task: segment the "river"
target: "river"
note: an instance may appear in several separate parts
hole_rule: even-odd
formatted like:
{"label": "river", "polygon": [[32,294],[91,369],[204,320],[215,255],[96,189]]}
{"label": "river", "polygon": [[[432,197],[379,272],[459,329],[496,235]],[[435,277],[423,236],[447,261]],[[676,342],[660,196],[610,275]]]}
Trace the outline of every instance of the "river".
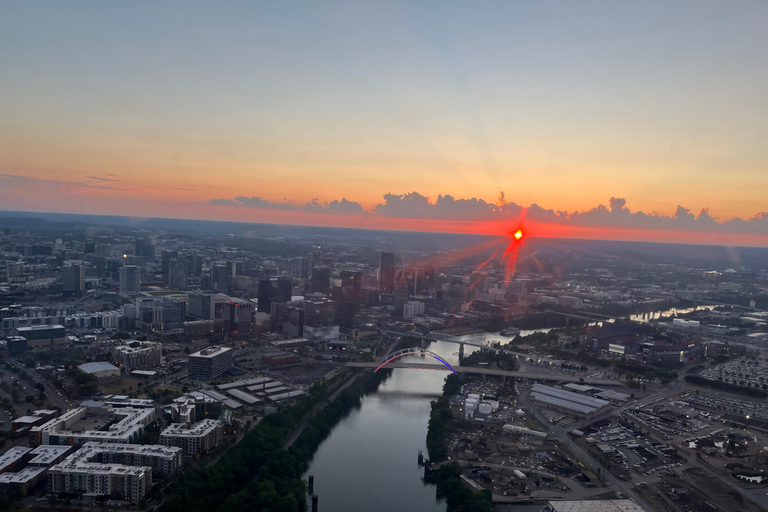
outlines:
{"label": "river", "polygon": [[[422,483],[423,470],[416,464],[419,449],[427,456],[426,437],[431,401],[440,397],[446,373],[441,371],[394,369],[391,376],[380,386],[377,392],[364,397],[360,408],[354,410],[334,427],[329,437],[320,445],[305,476],[314,475],[314,492],[318,497],[318,512],[342,512],[445,511],[446,502],[436,500],[436,487]],[[428,348],[452,365],[458,364],[458,345],[444,342],[432,342]],[[500,341],[509,340],[496,333],[480,333],[460,337],[472,341]],[[404,356],[400,361],[428,362],[420,356]],[[470,346],[464,346],[466,355],[477,349]],[[522,336],[536,331],[523,331]]]}

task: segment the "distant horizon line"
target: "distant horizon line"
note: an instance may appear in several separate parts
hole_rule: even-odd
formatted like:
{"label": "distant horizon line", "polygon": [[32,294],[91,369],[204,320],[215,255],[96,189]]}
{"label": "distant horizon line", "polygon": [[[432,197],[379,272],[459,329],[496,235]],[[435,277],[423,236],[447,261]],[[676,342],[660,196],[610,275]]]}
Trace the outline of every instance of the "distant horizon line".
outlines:
{"label": "distant horizon line", "polygon": [[[459,236],[494,237],[501,238],[514,233],[444,230],[437,230],[433,227],[422,229],[410,229],[379,227],[367,227],[336,225],[322,225],[307,223],[285,222],[260,222],[256,220],[240,220],[176,217],[137,216],[85,213],[15,210],[0,210],[0,218],[18,217],[22,219],[36,219],[48,222],[56,222],[44,218],[44,216],[57,217],[74,217],[114,219],[123,219],[122,223],[116,221],[117,225],[140,228],[142,222],[153,221],[201,222],[245,226],[254,225],[263,226],[330,229],[392,233],[426,233]],[[618,229],[624,236],[619,239],[601,235],[618,230],[598,227],[588,228],[560,225],[556,231],[551,231],[552,226],[535,225],[536,228],[546,228],[538,233],[528,231],[525,237],[537,240],[554,240],[580,242],[605,242],[673,245],[681,246],[736,247],[763,249],[768,248],[768,236],[752,235],[725,234],[725,238],[729,238],[732,243],[723,243],[724,233],[687,232],[697,239],[703,235],[710,235],[714,240],[706,241],[693,239],[687,240],[674,236],[680,232],[655,230],[673,236],[657,239],[632,238],[625,236],[634,232],[647,235],[649,230]],[[741,243],[745,237],[755,239],[756,243]],[[572,230],[575,236],[567,236],[567,230]],[[471,224],[488,224],[481,221],[475,221]],[[109,222],[100,222],[101,225],[110,226]],[[589,237],[590,231],[599,236]],[[153,229],[169,229],[159,227]]]}

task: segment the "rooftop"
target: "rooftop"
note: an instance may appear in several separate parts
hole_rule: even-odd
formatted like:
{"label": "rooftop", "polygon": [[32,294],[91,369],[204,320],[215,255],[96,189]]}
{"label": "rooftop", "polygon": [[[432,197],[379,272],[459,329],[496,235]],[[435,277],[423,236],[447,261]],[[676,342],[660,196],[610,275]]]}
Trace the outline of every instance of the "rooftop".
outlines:
{"label": "rooftop", "polygon": [[232,350],[231,348],[218,346],[212,346],[192,354],[188,357],[192,357],[211,358],[217,356]]}
{"label": "rooftop", "polygon": [[103,371],[118,370],[118,368],[111,364],[107,362],[88,362],[90,363],[85,363],[78,366],[80,370],[86,373],[93,373]]}

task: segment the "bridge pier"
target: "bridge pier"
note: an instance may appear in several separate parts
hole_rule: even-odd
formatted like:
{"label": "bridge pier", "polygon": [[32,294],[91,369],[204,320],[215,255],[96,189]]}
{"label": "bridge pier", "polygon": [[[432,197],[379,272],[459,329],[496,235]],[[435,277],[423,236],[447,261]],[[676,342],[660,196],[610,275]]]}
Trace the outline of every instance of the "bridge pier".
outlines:
{"label": "bridge pier", "polygon": [[459,365],[461,365],[463,364],[464,354],[464,343],[460,343],[459,358]]}

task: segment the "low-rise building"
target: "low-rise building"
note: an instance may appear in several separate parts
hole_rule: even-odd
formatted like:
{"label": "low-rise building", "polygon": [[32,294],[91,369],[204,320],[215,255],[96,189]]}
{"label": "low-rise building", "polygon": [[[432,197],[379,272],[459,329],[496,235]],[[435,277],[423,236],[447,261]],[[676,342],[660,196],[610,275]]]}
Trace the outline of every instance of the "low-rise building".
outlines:
{"label": "low-rise building", "polygon": [[61,325],[39,325],[27,327],[17,327],[17,335],[26,339],[28,348],[45,347],[49,347],[55,344],[64,344],[68,342],[65,327]]}
{"label": "low-rise building", "polygon": [[129,370],[140,369],[149,369],[158,366],[162,360],[162,344],[154,342],[146,341],[142,342],[134,340],[127,340],[125,345],[115,347],[114,352],[115,362],[122,367]]}
{"label": "low-rise building", "polygon": [[36,445],[67,445],[80,446],[86,443],[93,441],[129,444],[135,441],[143,434],[145,427],[155,419],[155,408],[149,408],[113,407],[96,402],[93,406],[87,407],[82,406],[71,410],[44,424],[31,428],[31,440]]}
{"label": "low-rise building", "polygon": [[77,368],[86,373],[91,374],[99,378],[111,377],[116,376],[120,376],[120,369],[109,363],[105,362],[91,362],[79,365]]}
{"label": "low-rise building", "polygon": [[223,427],[220,421],[211,419],[206,419],[192,425],[184,423],[176,423],[172,424],[161,433],[159,443],[164,446],[175,447],[182,448],[184,460],[188,460],[198,454],[207,452],[215,447],[223,441]]}
{"label": "low-rise building", "polygon": [[143,498],[151,487],[152,481],[152,466],[133,466],[114,463],[105,463],[92,461],[99,453],[92,449],[81,449],[49,469],[47,477],[47,490],[52,493],[104,495],[127,498],[131,503],[136,504]]}

